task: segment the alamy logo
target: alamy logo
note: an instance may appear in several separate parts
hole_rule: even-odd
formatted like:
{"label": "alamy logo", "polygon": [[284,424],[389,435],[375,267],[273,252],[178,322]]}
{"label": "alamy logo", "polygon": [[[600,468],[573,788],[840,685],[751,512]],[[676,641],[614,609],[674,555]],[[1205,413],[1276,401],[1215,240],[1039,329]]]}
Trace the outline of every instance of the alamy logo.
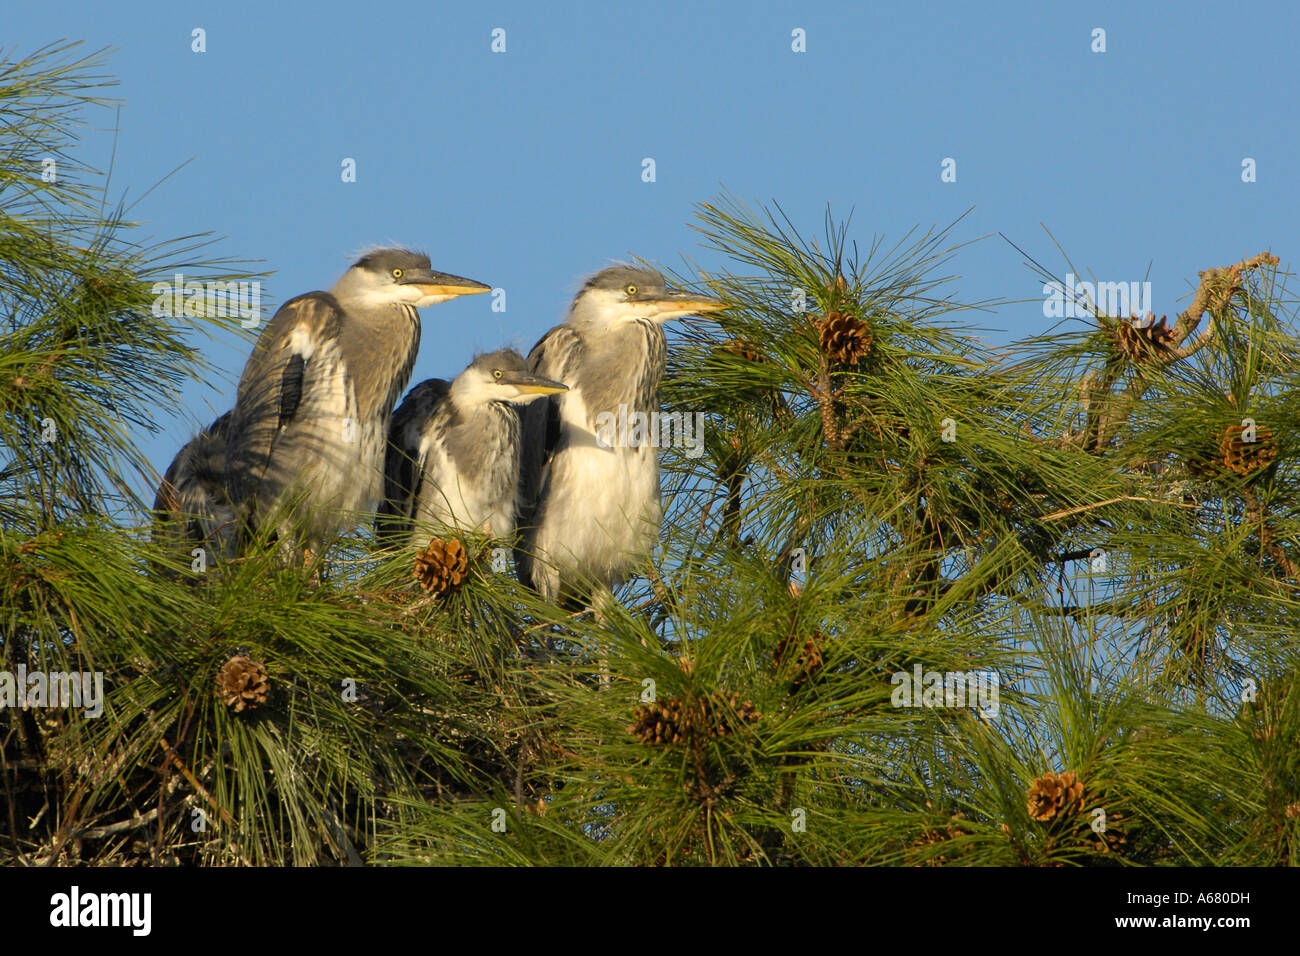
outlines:
{"label": "alamy logo", "polygon": [[617,413],[603,410],[596,415],[596,441],[600,448],[624,447],[685,448],[686,457],[694,459],[703,455],[704,413],[658,412],[629,411],[627,404],[619,404]]}
{"label": "alamy logo", "polygon": [[151,311],[155,317],[187,316],[197,318],[206,316],[217,317],[239,317],[243,328],[251,328],[257,326],[261,316],[261,281],[186,281],[183,273],[175,273],[173,285],[157,281],[150,289],[155,298]]}
{"label": "alamy logo", "polygon": [[56,893],[51,898],[50,925],[56,927],[131,927],[135,936],[148,936],[151,931],[151,893],[82,893],[77,885],[73,885],[68,893]]}
{"label": "alamy logo", "polygon": [[894,707],[959,708],[969,707],[978,709],[982,717],[997,718],[999,711],[999,675],[993,671],[925,671],[918,662],[910,674],[904,671],[894,672],[890,681],[894,688],[890,698]]}
{"label": "alamy logo", "polygon": [[0,670],[0,708],[57,707],[84,708],[84,716],[95,719],[103,713],[103,672],[58,672],[28,671],[25,665],[19,664],[16,673]]}
{"label": "alamy logo", "polygon": [[1093,318],[1099,313],[1107,316],[1128,317],[1136,314],[1145,316],[1152,308],[1151,282],[1147,281],[1139,282],[1079,282],[1073,274],[1067,274],[1064,283],[1053,280],[1043,285],[1043,315],[1048,318]]}

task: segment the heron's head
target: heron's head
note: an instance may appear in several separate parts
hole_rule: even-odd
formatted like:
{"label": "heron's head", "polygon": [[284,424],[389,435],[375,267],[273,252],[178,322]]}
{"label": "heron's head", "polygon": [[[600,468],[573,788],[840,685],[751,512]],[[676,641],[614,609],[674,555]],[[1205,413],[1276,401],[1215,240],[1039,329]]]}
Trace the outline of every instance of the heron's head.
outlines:
{"label": "heron's head", "polygon": [[490,287],[480,282],[432,270],[428,256],[411,250],[391,248],[376,250],[363,255],[340,279],[331,292],[341,300],[358,300],[368,306],[395,305],[408,305],[420,308],[447,301],[460,296],[478,294],[490,291]]}
{"label": "heron's head", "polygon": [[727,308],[725,303],[693,293],[668,288],[663,276],[655,270],[619,265],[606,268],[591,277],[576,296],[570,311],[570,322],[598,331],[612,330],[626,323],[645,321],[660,323],[685,316],[705,314]]}
{"label": "heron's head", "polygon": [[511,348],[478,355],[470,365],[453,383],[452,392],[457,401],[473,403],[503,402],[508,403],[528,403],[541,397],[569,390],[565,384],[531,373],[521,355]]}

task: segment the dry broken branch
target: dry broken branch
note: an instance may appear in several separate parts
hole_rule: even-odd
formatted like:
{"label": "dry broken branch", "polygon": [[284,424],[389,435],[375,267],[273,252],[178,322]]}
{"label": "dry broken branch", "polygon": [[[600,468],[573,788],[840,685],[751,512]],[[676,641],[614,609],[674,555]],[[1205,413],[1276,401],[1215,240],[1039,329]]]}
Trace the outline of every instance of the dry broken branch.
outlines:
{"label": "dry broken branch", "polygon": [[[1278,257],[1265,252],[1228,267],[1204,270],[1198,274],[1200,281],[1191,305],[1180,316],[1172,332],[1170,349],[1150,367],[1159,369],[1188,358],[1210,343],[1215,336],[1215,320],[1230,308],[1232,299],[1242,291],[1244,273],[1278,263]],[[1092,370],[1080,381],[1081,403],[1088,425],[1083,443],[1086,450],[1098,454],[1110,444],[1149,385],[1150,377],[1147,368],[1137,369],[1122,393],[1113,396],[1112,390],[1119,377],[1108,361],[1107,372],[1101,383],[1094,385],[1095,374]],[[1206,327],[1189,345],[1182,345],[1207,311],[1211,315]],[[1104,413],[1093,406],[1104,402]]]}

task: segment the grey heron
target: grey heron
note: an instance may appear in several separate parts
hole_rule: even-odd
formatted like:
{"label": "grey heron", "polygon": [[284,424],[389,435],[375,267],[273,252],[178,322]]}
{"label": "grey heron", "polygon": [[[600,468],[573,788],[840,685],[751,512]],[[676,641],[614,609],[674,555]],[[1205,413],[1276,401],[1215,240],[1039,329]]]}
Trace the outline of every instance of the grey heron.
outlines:
{"label": "grey heron", "polygon": [[328,292],[310,292],[285,302],[264,329],[242,374],[228,432],[226,459],[228,488],[246,536],[270,521],[283,550],[319,548],[327,537],[357,525],[361,512],[372,511],[381,498],[385,441],[393,406],[409,380],[421,337],[418,309],[461,296],[490,291],[483,283],[431,270],[427,255],[394,247],[364,254]]}
{"label": "grey heron", "polygon": [[474,531],[487,530],[495,539],[508,540],[514,533],[518,507],[521,425],[513,404],[525,403],[565,391],[567,385],[529,372],[520,353],[504,349],[477,356],[455,380],[428,379],[413,388],[393,415],[385,464],[384,498],[377,523],[381,539],[398,543],[418,529]]}
{"label": "grey heron", "polygon": [[531,351],[528,362],[534,372],[566,382],[570,390],[531,405],[524,411],[524,449],[521,471],[522,492],[521,545],[515,557],[521,581],[553,602],[597,604],[597,595],[616,586],[656,542],[661,518],[657,441],[636,439],[621,444],[602,440],[600,416],[657,412],[658,392],[666,365],[665,321],[724,309],[725,303],[688,292],[669,290],[660,272],[627,266],[612,266],[590,277],[572,301],[565,323],[550,330]]}
{"label": "grey heron", "polygon": [[203,547],[213,558],[232,556],[237,526],[236,514],[227,494],[225,484],[225,449],[231,413],[227,412],[192,438],[178,453],[165,472],[154,502],[155,527],[153,539],[171,550],[189,556],[195,548]]}

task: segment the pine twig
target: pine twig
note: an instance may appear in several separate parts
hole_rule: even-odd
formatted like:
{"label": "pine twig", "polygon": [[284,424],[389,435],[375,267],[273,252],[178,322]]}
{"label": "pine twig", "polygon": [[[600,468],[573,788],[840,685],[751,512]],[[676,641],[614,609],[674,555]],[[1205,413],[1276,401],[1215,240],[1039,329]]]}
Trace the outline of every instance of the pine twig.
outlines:
{"label": "pine twig", "polygon": [[1275,534],[1264,513],[1262,505],[1254,491],[1248,490],[1242,494],[1247,505],[1246,522],[1259,525],[1259,538],[1262,549],[1281,567],[1286,576],[1292,578],[1300,578],[1300,567],[1287,554],[1285,550],[1277,540]]}
{"label": "pine twig", "polygon": [[165,737],[161,737],[160,742],[166,754],[164,769],[173,762],[198,794],[203,797],[232,830],[236,827],[233,818],[227,810],[219,804],[194,776],[181,758],[172,747]]}
{"label": "pine twig", "polygon": [[1040,516],[1036,519],[1042,521],[1054,520],[1108,505],[1129,501],[1168,505],[1176,507],[1194,508],[1196,505],[1179,502],[1173,502],[1161,499],[1153,499],[1140,496],[1124,495],[1098,502],[1077,506]]}

